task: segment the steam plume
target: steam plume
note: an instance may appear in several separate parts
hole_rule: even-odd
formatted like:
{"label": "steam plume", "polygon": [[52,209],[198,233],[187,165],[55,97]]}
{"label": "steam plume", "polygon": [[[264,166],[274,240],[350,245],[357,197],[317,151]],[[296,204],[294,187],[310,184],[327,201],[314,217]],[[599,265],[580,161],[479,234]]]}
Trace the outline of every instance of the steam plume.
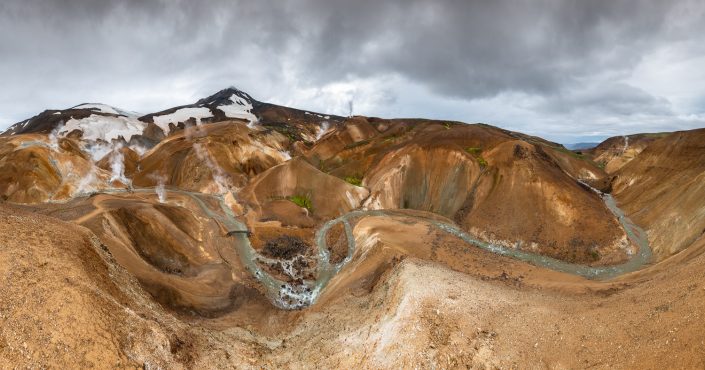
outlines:
{"label": "steam plume", "polygon": [[95,191],[96,189],[93,184],[97,181],[97,174],[96,167],[92,164],[87,174],[82,177],[78,184],[74,195],[79,194],[77,195],[89,193]]}
{"label": "steam plume", "polygon": [[64,124],[65,123],[61,122],[50,132],[49,136],[50,146],[54,151],[58,151],[59,149],[58,138],[59,140],[59,132],[64,128]]}
{"label": "steam plume", "polygon": [[118,143],[113,146],[113,148],[110,159],[111,175],[110,182],[119,181],[127,185],[131,185],[131,181],[125,177],[124,155],[122,151],[123,145],[122,143]]}
{"label": "steam plume", "polygon": [[223,169],[214,162],[206,148],[204,148],[202,144],[198,143],[193,144],[194,151],[197,157],[211,170],[214,182],[218,188],[218,193],[223,194],[229,191],[231,186],[230,182],[227,175]]}
{"label": "steam plume", "polygon": [[329,122],[324,120],[318,130],[316,137],[316,141],[320,140],[325,133],[329,130],[330,126]]}

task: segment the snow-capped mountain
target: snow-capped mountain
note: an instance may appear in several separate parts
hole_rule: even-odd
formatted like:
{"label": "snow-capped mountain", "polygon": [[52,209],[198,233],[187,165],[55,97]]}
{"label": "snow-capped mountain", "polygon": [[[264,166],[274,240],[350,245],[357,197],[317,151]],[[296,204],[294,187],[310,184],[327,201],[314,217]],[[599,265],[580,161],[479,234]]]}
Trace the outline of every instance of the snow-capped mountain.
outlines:
{"label": "snow-capped mountain", "polygon": [[317,131],[324,122],[342,122],[343,118],[300,110],[257,101],[248,94],[234,87],[230,87],[189,105],[178,106],[158,112],[144,115],[100,103],[85,103],[62,110],[47,110],[29,119],[16,123],[4,132],[0,136],[9,136],[34,133],[55,135],[62,138],[69,135],[80,136],[86,142],[109,142],[123,140],[128,143],[134,138],[144,146],[150,147],[171,134],[187,126],[233,120],[239,120],[247,122],[249,126],[259,123],[293,135],[303,129],[315,137]]}
{"label": "snow-capped mountain", "polygon": [[79,109],[94,112],[87,117],[81,118],[75,118],[71,117],[64,125],[59,125],[54,129],[56,134],[61,137],[68,135],[76,131],[81,132],[82,139],[86,141],[102,141],[109,142],[121,138],[129,142],[133,136],[138,136],[143,134],[146,124],[138,119],[139,114],[127,111],[104,104],[89,103],[70,108],[73,110]]}
{"label": "snow-capped mountain", "polygon": [[253,104],[257,103],[250,95],[232,87],[227,89],[222,90],[215,94],[199,100],[193,104],[175,107],[159,112],[146,115],[140,118],[143,122],[151,122],[158,126],[163,132],[166,137],[170,132],[188,122],[193,124],[197,124],[222,121],[230,119],[238,119],[245,120],[250,124],[256,123],[259,120],[253,111]]}
{"label": "snow-capped mountain", "polygon": [[62,110],[46,110],[38,115],[13,125],[1,135],[6,136],[33,133],[53,133],[59,136],[66,136],[78,130],[84,140],[93,141],[102,140],[107,142],[122,137],[129,141],[132,136],[141,135],[147,125],[138,119],[139,114],[103,104],[93,103],[86,103]]}
{"label": "snow-capped mountain", "polygon": [[119,115],[126,116],[138,117],[142,115],[142,114],[135,112],[128,111],[108,105],[104,104],[96,103],[86,103],[70,108],[73,109],[86,109],[98,112],[98,113]]}

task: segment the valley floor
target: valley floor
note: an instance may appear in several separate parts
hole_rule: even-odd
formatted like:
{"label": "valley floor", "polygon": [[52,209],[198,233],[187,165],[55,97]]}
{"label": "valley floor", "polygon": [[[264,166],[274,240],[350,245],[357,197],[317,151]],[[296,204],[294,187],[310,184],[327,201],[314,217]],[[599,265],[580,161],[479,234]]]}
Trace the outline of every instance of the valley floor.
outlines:
{"label": "valley floor", "polygon": [[431,253],[439,259],[459,243],[452,237],[435,233],[421,223],[412,224],[392,218],[366,218],[359,221],[353,230],[361,252],[331,283],[316,305],[301,311],[262,310],[247,313],[258,316],[244,323],[236,311],[212,319],[170,311],[157,304],[135,279],[116,263],[111,254],[87,228],[8,205],[0,205],[0,367],[197,368],[467,368],[705,368],[705,255],[705,241],[702,237],[687,250],[645,269],[610,282],[596,282],[531,266],[474,248],[466,251],[467,257],[447,267],[414,256],[408,240],[432,246]]}

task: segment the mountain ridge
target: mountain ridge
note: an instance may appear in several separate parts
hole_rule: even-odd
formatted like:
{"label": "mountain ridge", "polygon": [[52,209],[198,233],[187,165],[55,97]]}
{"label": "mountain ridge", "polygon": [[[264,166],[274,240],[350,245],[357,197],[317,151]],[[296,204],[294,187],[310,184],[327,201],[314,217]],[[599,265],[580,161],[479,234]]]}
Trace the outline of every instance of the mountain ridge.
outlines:
{"label": "mountain ridge", "polygon": [[[203,98],[198,99],[195,103],[176,106],[151,113],[143,114],[132,112],[103,103],[81,103],[65,109],[47,109],[36,115],[15,123],[2,132],[0,136],[8,136],[20,134],[41,133],[49,133],[61,123],[73,119],[81,119],[86,118],[93,114],[103,116],[118,116],[133,117],[147,125],[154,122],[154,117],[164,116],[185,108],[207,108],[212,112],[203,114],[187,114],[170,122],[175,127],[183,128],[184,123],[191,121],[196,124],[195,119],[202,119],[209,122],[217,122],[230,119],[260,119],[244,114],[239,115],[234,111],[229,113],[217,108],[235,105],[241,106],[247,114],[251,110],[264,112],[272,108],[288,109],[303,114],[307,113],[320,118],[329,117],[329,119],[338,120],[343,119],[340,116],[296,109],[258,101],[246,92],[231,86]],[[238,102],[233,100],[234,96],[239,98]],[[252,105],[247,107],[242,103]]]}

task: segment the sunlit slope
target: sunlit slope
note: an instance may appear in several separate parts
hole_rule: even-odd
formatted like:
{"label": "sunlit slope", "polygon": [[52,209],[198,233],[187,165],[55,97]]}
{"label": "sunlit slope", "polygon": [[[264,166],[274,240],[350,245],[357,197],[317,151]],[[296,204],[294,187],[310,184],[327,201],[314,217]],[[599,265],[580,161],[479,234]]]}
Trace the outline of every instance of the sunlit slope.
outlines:
{"label": "sunlit slope", "polygon": [[654,250],[659,258],[665,258],[686,248],[705,232],[705,129],[698,130],[677,132],[652,142],[635,158],[617,172],[613,185],[614,193],[632,219],[647,229]]}

